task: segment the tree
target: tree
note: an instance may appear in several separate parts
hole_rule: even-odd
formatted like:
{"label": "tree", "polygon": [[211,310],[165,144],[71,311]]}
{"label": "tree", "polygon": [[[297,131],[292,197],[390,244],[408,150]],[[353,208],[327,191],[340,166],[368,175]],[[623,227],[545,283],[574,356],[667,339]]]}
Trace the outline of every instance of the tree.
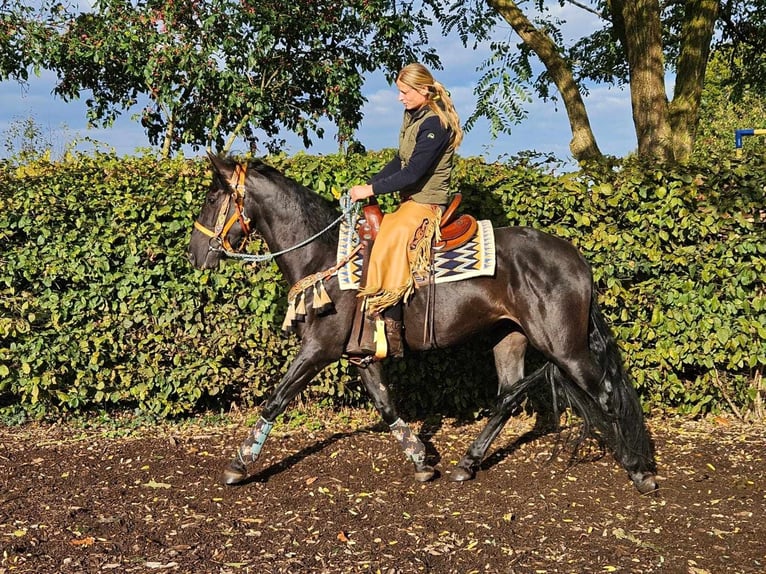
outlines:
{"label": "tree", "polygon": [[[633,115],[639,155],[669,161],[687,159],[694,148],[706,67],[711,50],[727,50],[740,72],[739,77],[763,86],[766,81],[766,3],[761,0],[671,0],[661,3],[657,0],[559,0],[555,2],[535,0],[525,13],[518,2],[507,0],[473,0],[444,7],[440,0],[426,0],[447,33],[457,29],[464,42],[486,40],[501,18],[508,23],[522,42],[517,51],[511,51],[506,44],[495,43],[492,60],[496,64],[478,84],[478,106],[471,120],[483,115],[509,132],[509,123],[499,116],[491,98],[486,98],[500,85],[507,87],[502,92],[513,97],[507,86],[516,83],[517,90],[526,85],[544,99],[562,99],[567,112],[573,136],[570,147],[575,158],[581,161],[601,156],[592,132],[582,96],[587,82],[605,82],[630,87]],[[590,13],[603,27],[569,45],[564,44],[561,23],[551,16],[551,7],[556,4],[578,7]],[[672,100],[666,94],[665,77],[667,70],[676,73]],[[544,65],[543,73],[533,78],[531,58],[534,54]],[[515,74],[515,80],[508,81],[508,73]],[[552,84],[558,93],[549,91]]]}
{"label": "tree", "polygon": [[48,36],[48,31],[63,10],[60,5],[46,0],[40,3],[39,10],[35,8],[22,0],[0,0],[0,81],[9,79],[24,83],[28,80],[30,68],[39,68],[40,59],[39,49],[45,42]]}
{"label": "tree", "polygon": [[386,0],[308,0],[304,2],[281,0],[100,0],[93,11],[76,15],[48,46],[45,61],[60,77],[55,92],[66,99],[78,98],[84,90],[93,93],[86,101],[90,122],[109,126],[117,116],[143,100],[149,101],[139,116],[152,144],[161,145],[163,156],[185,144],[229,149],[236,137],[244,137],[253,149],[263,142],[270,148],[280,145],[277,136],[283,128],[298,134],[308,146],[312,135],[323,136],[320,120],[326,117],[337,125],[339,142],[343,146],[361,120],[363,75],[381,67],[395,71],[406,61],[420,57],[431,62],[437,61],[421,37],[411,48],[407,41],[425,25],[407,4],[398,7]]}

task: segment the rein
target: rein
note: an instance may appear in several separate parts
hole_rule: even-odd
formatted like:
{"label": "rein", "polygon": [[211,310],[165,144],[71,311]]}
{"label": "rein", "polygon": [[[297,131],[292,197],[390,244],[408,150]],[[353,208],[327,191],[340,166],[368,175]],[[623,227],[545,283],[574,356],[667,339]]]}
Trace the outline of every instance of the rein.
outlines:
{"label": "rein", "polygon": [[350,200],[350,196],[346,195],[341,196],[340,200],[342,207],[342,213],[334,220],[324,228],[313,235],[295,245],[276,252],[264,254],[252,254],[235,252],[219,247],[210,246],[210,251],[217,251],[228,257],[250,263],[257,263],[270,261],[277,257],[303,247],[312,242],[341,222],[342,220],[347,219],[349,225],[353,227],[358,211],[357,206]]}
{"label": "rein", "polygon": [[[218,252],[229,258],[236,259],[249,263],[258,263],[271,261],[277,257],[300,248],[310,243],[331,229],[346,218],[349,227],[353,227],[360,209],[358,204],[353,203],[348,193],[343,195],[339,199],[342,209],[342,213],[322,230],[295,245],[277,252],[262,254],[252,254],[239,252],[245,247],[251,231],[249,226],[250,220],[244,213],[244,198],[246,167],[238,163],[229,181],[229,185],[233,190],[227,202],[221,206],[214,231],[209,229],[196,220],[194,224],[195,228],[210,238],[209,251]],[[239,221],[246,238],[235,252],[226,237],[235,221]],[[235,212],[224,224],[233,198],[235,205]]]}

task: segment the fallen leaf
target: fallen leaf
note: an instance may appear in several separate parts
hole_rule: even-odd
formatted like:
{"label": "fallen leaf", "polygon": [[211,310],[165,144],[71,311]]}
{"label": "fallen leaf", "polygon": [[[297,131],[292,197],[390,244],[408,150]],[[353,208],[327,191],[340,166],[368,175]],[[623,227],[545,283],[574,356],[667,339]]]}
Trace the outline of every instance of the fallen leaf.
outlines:
{"label": "fallen leaf", "polygon": [[147,562],[143,565],[150,569],[167,569],[176,568],[179,564],[176,562],[170,562],[165,564],[158,562]]}
{"label": "fallen leaf", "polygon": [[155,482],[153,479],[148,482],[142,485],[143,486],[149,488],[160,488],[169,489],[171,488],[171,484],[159,482]]}
{"label": "fallen leaf", "polygon": [[69,540],[70,545],[77,546],[89,547],[95,543],[94,537],[83,537],[85,538]]}
{"label": "fallen leaf", "polygon": [[348,543],[349,539],[344,531],[340,531],[337,536],[338,540],[344,543]]}

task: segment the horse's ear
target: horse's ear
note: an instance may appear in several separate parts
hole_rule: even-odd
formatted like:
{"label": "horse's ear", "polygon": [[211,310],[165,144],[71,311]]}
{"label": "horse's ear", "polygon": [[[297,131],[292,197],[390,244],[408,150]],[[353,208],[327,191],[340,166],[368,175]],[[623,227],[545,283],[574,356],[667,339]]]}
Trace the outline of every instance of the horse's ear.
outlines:
{"label": "horse's ear", "polygon": [[225,179],[227,179],[231,171],[231,169],[224,160],[217,155],[213,153],[209,150],[207,150],[208,158],[212,164],[215,171]]}

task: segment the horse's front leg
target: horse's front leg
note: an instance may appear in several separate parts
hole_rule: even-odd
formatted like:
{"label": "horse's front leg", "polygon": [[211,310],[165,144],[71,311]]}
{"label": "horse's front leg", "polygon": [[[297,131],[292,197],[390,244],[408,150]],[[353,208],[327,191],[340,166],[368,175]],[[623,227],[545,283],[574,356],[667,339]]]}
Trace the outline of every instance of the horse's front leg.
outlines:
{"label": "horse's front leg", "polygon": [[293,398],[304,389],[310,382],[324,367],[337,358],[328,358],[325,353],[311,345],[303,345],[288,370],[267,401],[258,420],[223,473],[223,482],[228,485],[238,484],[247,478],[248,466],[256,461],[277,417],[284,411]]}
{"label": "horse's front leg", "polygon": [[398,415],[387,385],[384,378],[381,363],[373,363],[364,369],[360,369],[361,380],[382,418],[389,426],[393,435],[400,444],[406,456],[413,462],[415,469],[414,477],[417,482],[424,482],[431,480],[435,475],[435,469],[430,465],[426,463],[426,447],[416,434],[412,430]]}

